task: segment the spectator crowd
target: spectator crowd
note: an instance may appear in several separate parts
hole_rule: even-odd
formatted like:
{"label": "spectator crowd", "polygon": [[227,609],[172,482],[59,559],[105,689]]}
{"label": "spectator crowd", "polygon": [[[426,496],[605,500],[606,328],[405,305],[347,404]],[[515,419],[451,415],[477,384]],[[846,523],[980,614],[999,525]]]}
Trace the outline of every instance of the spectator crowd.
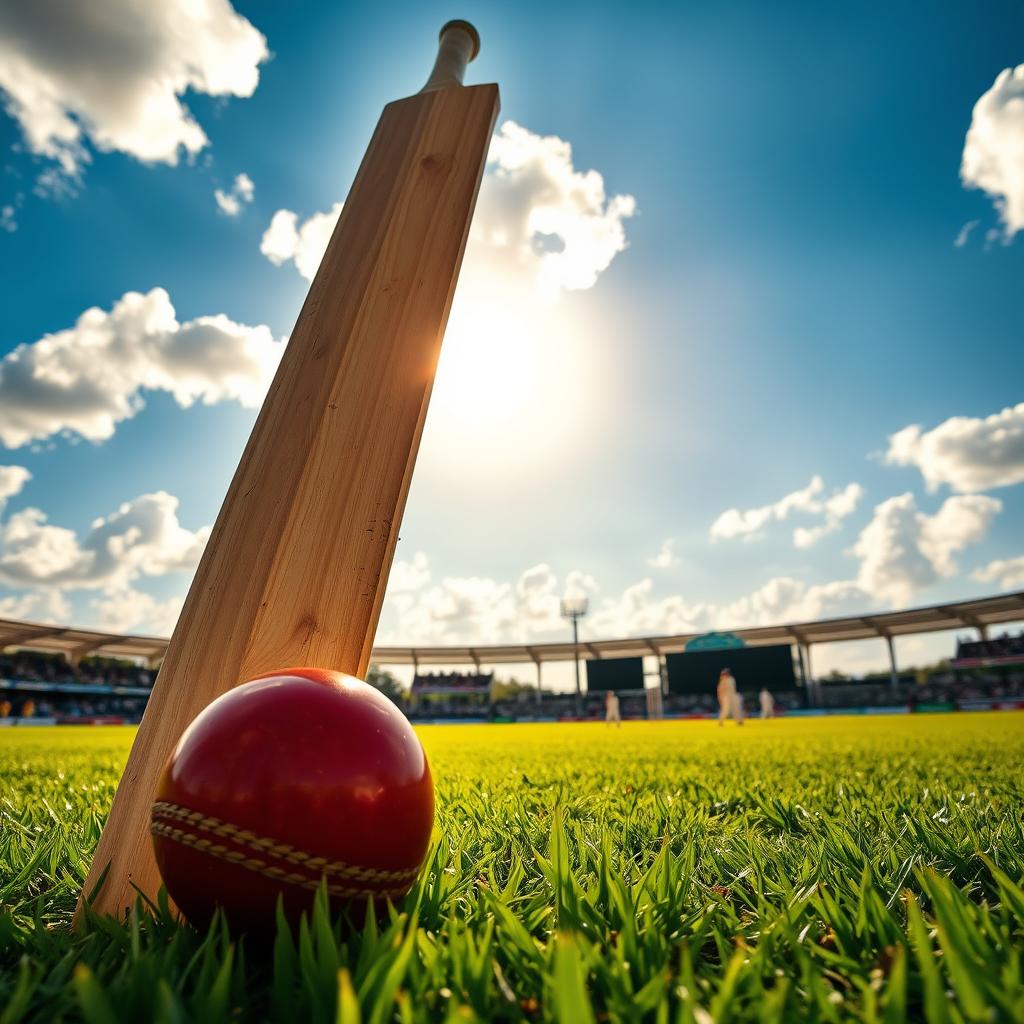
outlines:
{"label": "spectator crowd", "polygon": [[[19,650],[0,654],[0,719],[54,720],[61,722],[107,720],[140,721],[147,699],[143,694],[123,694],[111,692],[123,688],[150,690],[157,672],[130,662],[106,658],[85,659],[75,666],[59,655]],[[83,687],[90,687],[95,692],[81,692]]]}
{"label": "spectator crowd", "polygon": [[991,661],[1005,661],[1024,660],[1024,633],[1014,636],[1004,632],[999,636],[982,640],[958,640],[956,662]]}
{"label": "spectator crowd", "polygon": [[887,680],[874,679],[862,682],[825,683],[821,688],[823,706],[832,708],[849,707],[878,707],[944,705],[955,707],[977,701],[1007,702],[1024,701],[1024,671],[993,671],[977,670],[933,673],[921,684],[912,678],[901,678],[895,687]]}
{"label": "spectator crowd", "polygon": [[[157,671],[127,661],[105,658],[85,659],[75,666],[58,655],[26,651],[0,653],[0,719],[21,718],[67,722],[111,719],[138,722],[146,706],[147,694],[116,692],[125,689],[151,690]],[[961,707],[986,703],[1024,703],[1024,635],[1006,635],[982,641],[959,640],[954,668],[931,672],[923,681],[911,677],[899,679],[895,685],[887,678],[820,680],[816,688],[823,709]],[[603,720],[605,713],[603,693],[584,694],[580,706],[572,693],[541,692],[539,701],[535,689],[520,684],[496,682],[493,673],[453,672],[417,673],[410,691],[402,690],[393,675],[373,670],[370,681],[388,680],[385,690],[413,720],[522,720],[578,718]],[[716,716],[719,707],[714,693],[701,694],[667,694],[662,703],[667,716]],[[803,689],[773,693],[777,715],[809,706]],[[647,713],[645,697],[639,694],[620,694],[622,716],[641,719]],[[739,680],[747,714],[757,711],[757,696],[751,680]],[[978,665],[982,659],[1000,662],[996,667]]]}
{"label": "spectator crowd", "polygon": [[60,655],[20,650],[0,654],[0,680],[7,679],[18,681],[142,687],[151,688],[156,676],[156,670],[143,667],[130,662],[108,658],[83,659],[76,667]]}

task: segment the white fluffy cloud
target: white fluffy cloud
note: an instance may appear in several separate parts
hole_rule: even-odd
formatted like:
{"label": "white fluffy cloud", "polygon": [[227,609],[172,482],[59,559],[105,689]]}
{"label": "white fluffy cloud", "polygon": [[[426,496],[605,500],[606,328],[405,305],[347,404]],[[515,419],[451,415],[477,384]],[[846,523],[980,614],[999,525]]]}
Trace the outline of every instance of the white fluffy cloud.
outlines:
{"label": "white fluffy cloud", "polygon": [[397,560],[393,562],[388,579],[387,593],[391,596],[421,589],[429,583],[431,578],[427,555],[423,552],[416,552],[411,560]]}
{"label": "white fluffy cloud", "polygon": [[823,537],[839,530],[844,519],[852,515],[864,494],[864,488],[856,482],[852,482],[845,487],[839,490],[823,501],[817,511],[824,516],[824,522],[814,527],[797,527],[793,534],[794,543],[797,548],[805,549],[814,545]]}
{"label": "white fluffy cloud", "polygon": [[558,577],[548,564],[542,563],[529,569],[520,576],[514,587],[516,612],[523,635],[552,632],[566,628],[560,609],[562,598],[590,598],[597,589],[596,581],[588,574],[578,570],[570,571],[560,587]]}
{"label": "white fluffy cloud", "polygon": [[864,528],[852,550],[861,562],[857,581],[863,590],[877,599],[895,607],[907,606],[916,592],[954,574],[958,568],[953,557],[967,546],[982,539],[992,521],[1003,506],[998,500],[982,495],[953,496],[947,499],[935,514],[928,515],[918,510],[913,496],[910,492],[888,499],[876,506],[871,522]]}
{"label": "white fluffy cloud", "polygon": [[484,577],[447,577],[433,583],[427,556],[419,551],[408,561],[395,561],[389,581],[387,601],[396,614],[397,626],[393,639],[402,643],[446,644],[471,642],[482,643],[522,640],[564,629],[559,609],[561,597],[591,595],[596,589],[596,583],[587,573],[571,571],[561,583],[551,567],[542,563],[524,571],[513,584]]}
{"label": "white fluffy cloud", "polygon": [[390,599],[399,621],[395,642],[433,644],[468,642],[488,643],[506,639],[518,630],[514,591],[510,584],[479,577],[446,577],[438,583],[410,593],[399,594]]}
{"label": "white fluffy cloud", "polygon": [[971,493],[1024,482],[1024,402],[983,418],[961,416],[951,417],[928,431],[917,425],[910,425],[890,436],[885,462],[895,465],[913,465],[919,469],[929,490],[934,492],[942,483],[961,493]]}
{"label": "white fluffy cloud", "polygon": [[675,541],[672,537],[663,542],[657,554],[647,559],[647,563],[652,567],[662,569],[667,569],[679,562],[674,550]]}
{"label": "white fluffy cloud", "polygon": [[794,544],[799,548],[809,548],[824,536],[839,530],[842,520],[854,512],[864,492],[862,486],[854,482],[824,498],[825,484],[820,475],[815,475],[806,487],[787,494],[775,503],[746,510],[728,509],[717,518],[710,529],[711,540],[726,540],[739,538],[748,541],[758,538],[762,529],[770,522],[786,520],[793,512],[822,517],[822,523],[812,527],[797,527],[793,533]]}
{"label": "white fluffy cloud", "polygon": [[816,510],[820,503],[819,497],[825,486],[821,476],[815,475],[806,487],[788,494],[775,503],[746,510],[731,508],[720,514],[710,528],[711,540],[743,538],[749,540],[755,538],[767,523],[773,520],[782,520],[795,510],[810,512]]}
{"label": "white fluffy cloud", "polygon": [[259,66],[269,55],[265,37],[226,0],[161,0],[155,3],[139,3],[134,0],[34,0],[0,4],[0,83],[6,110],[19,124],[29,151],[54,160],[64,175],[77,176],[88,157],[87,138],[98,151],[120,151],[145,162],[177,163],[180,151],[193,155],[207,145],[208,137],[181,100],[188,90],[213,96],[251,97],[259,82]]}
{"label": "white fluffy cloud", "polygon": [[181,611],[184,601],[183,597],[175,596],[162,601],[145,592],[128,586],[92,599],[89,604],[95,616],[95,625],[100,629],[116,633],[140,632],[157,636],[169,636],[173,630]]}
{"label": "white fluffy cloud", "polygon": [[961,248],[966,245],[973,230],[981,223],[977,220],[970,220],[963,225],[957,235],[953,243],[955,248]]}
{"label": "white fluffy cloud", "polygon": [[995,560],[976,570],[972,574],[972,578],[981,582],[997,583],[1001,590],[1008,591],[1024,587],[1024,555],[1007,559]]}
{"label": "white fluffy cloud", "polygon": [[514,592],[518,614],[521,618],[523,628],[531,632],[544,632],[556,627],[560,620],[560,596],[557,576],[546,563],[541,563],[525,571],[516,582]]}
{"label": "white fluffy cloud", "polygon": [[70,589],[103,589],[114,593],[141,576],[159,576],[178,571],[191,572],[196,566],[210,534],[210,526],[192,532],[178,521],[178,498],[163,491],[139,496],[121,505],[113,514],[94,520],[84,538],[68,528],[52,525],[43,511],[31,506],[9,516],[0,529],[0,582],[11,587],[36,587]]}
{"label": "white fluffy cloud", "polygon": [[[626,248],[625,220],[635,214],[635,199],[628,195],[606,196],[603,178],[596,170],[581,172],[573,166],[571,144],[555,136],[541,137],[508,120],[493,137],[470,236],[466,259],[467,272],[492,267],[495,273],[527,278],[532,286],[549,297],[563,290],[580,290],[592,287],[617,254]],[[338,202],[328,212],[315,214],[300,223],[297,213],[286,209],[277,210],[262,238],[261,252],[277,265],[292,261],[301,275],[312,280],[343,206]]]}
{"label": "white fluffy cloud", "polygon": [[983,94],[974,107],[971,123],[965,139],[961,167],[961,178],[966,187],[979,188],[992,196],[1003,223],[1008,239],[1024,227],[1024,63],[1014,68],[1006,68],[999,74],[991,88]]}
{"label": "white fluffy cloud", "polygon": [[854,580],[812,585],[786,577],[776,577],[751,594],[729,603],[690,602],[680,595],[656,596],[653,580],[644,578],[615,595],[598,598],[599,586],[592,576],[577,570],[560,579],[550,566],[542,563],[521,573],[514,583],[479,577],[448,577],[432,585],[427,556],[421,552],[414,555],[415,572],[406,571],[412,563],[399,562],[398,582],[392,577],[387,600],[395,615],[395,628],[380,643],[440,644],[548,641],[565,636],[567,627],[559,612],[560,599],[566,596],[588,596],[592,603],[585,623],[587,635],[601,638],[666,634],[805,620],[864,610],[875,602]]}
{"label": "white fluffy cloud", "polygon": [[637,204],[631,195],[606,196],[603,176],[595,170],[579,171],[574,167],[570,143],[555,136],[539,136],[511,121],[506,121],[492,139],[487,161],[487,169],[471,231],[469,259],[480,259],[481,249],[528,274],[541,292],[552,296],[562,290],[589,290],[618,253],[627,247],[624,221],[635,214]]}
{"label": "white fluffy cloud", "polygon": [[[644,577],[616,594],[601,596],[595,579],[577,570],[560,579],[550,566],[542,563],[523,572],[514,583],[481,577],[447,578],[432,584],[428,557],[419,551],[411,563],[399,563],[398,583],[389,588],[388,603],[395,613],[395,627],[384,642],[428,644],[549,641],[565,635],[566,626],[558,611],[561,596],[586,595],[592,600],[586,622],[587,635],[600,638],[670,634],[806,621],[907,605],[918,592],[956,574],[956,555],[982,538],[1001,507],[1000,501],[981,495],[952,496],[932,515],[919,511],[910,493],[881,502],[850,552],[859,562],[854,578],[812,584],[787,576],[776,576],[752,592],[726,602],[690,600],[680,594],[659,595],[653,579]],[[788,504],[801,508],[809,501],[820,502],[823,516],[846,517],[861,494],[846,487],[825,499],[819,498],[823,487],[813,483]],[[974,575],[979,579],[1001,579],[1007,588],[1024,579],[1024,558],[992,564]]]}
{"label": "white fluffy cloud", "polygon": [[645,579],[625,589],[620,596],[603,599],[589,622],[593,635],[604,637],[658,635],[726,629],[804,621],[866,610],[872,603],[871,598],[853,580],[811,585],[789,577],[775,577],[752,593],[726,603],[688,602],[681,595],[655,596],[653,580]]}
{"label": "white fluffy cloud", "polygon": [[0,465],[0,512],[2,512],[8,499],[19,493],[31,477],[31,473],[24,467],[13,465],[4,466]]}
{"label": "white fluffy cloud", "polygon": [[308,280],[312,280],[326,250],[343,205],[340,201],[333,205],[329,211],[314,214],[300,224],[297,213],[284,209],[277,210],[261,239],[260,251],[276,266],[292,261],[299,273]]}
{"label": "white fluffy cloud", "polygon": [[237,175],[228,191],[215,188],[214,197],[218,208],[225,216],[234,217],[241,212],[243,205],[253,202],[255,190],[254,184],[251,178],[243,172]]}
{"label": "white fluffy cloud", "polygon": [[93,626],[113,632],[142,631],[157,635],[169,635],[180,612],[184,596],[176,595],[160,600],[132,585],[137,581],[175,573],[192,574],[211,535],[209,525],[193,531],[183,526],[178,517],[179,499],[161,490],[123,503],[112,514],[95,519],[84,534],[50,523],[44,511],[31,506],[9,516],[0,526],[0,585],[16,591],[0,597],[0,617],[66,623],[75,615],[68,597],[75,592],[92,592],[85,615]]}
{"label": "white fluffy cloud", "polygon": [[646,578],[625,588],[620,595],[605,597],[593,607],[586,623],[589,635],[602,638],[667,634],[695,631],[704,631],[709,628],[711,605],[687,602],[680,594],[656,598],[653,580]]}
{"label": "white fluffy cloud", "polygon": [[146,294],[127,292],[108,312],[94,307],[81,315],[75,326],[17,347],[0,361],[0,442],[12,448],[62,432],[97,442],[111,437],[119,421],[132,417],[144,406],[144,391],[168,391],[182,407],[233,400],[251,408],[260,405],[285,345],[274,339],[268,327],[239,325],[220,313],[179,323],[167,292],[156,287]]}
{"label": "white fluffy cloud", "polygon": [[549,636],[566,628],[559,611],[561,597],[589,595],[597,588],[592,576],[578,571],[570,572],[561,583],[550,567],[542,563],[523,572],[513,584],[484,577],[446,577],[432,584],[427,557],[419,552],[411,562],[396,562],[397,574],[393,571],[389,581],[388,600],[398,619],[394,642],[431,644],[480,643],[523,641],[536,636]]}
{"label": "white fluffy cloud", "polygon": [[30,592],[0,597],[0,618],[26,620],[49,624],[63,624],[68,622],[71,615],[71,609],[61,590],[53,588],[36,590]]}
{"label": "white fluffy cloud", "polygon": [[746,625],[766,625],[782,622],[799,622],[862,612],[872,604],[871,597],[854,581],[835,581],[822,584],[808,584],[790,577],[776,577],[754,592],[724,606],[716,611],[715,620],[717,628]]}

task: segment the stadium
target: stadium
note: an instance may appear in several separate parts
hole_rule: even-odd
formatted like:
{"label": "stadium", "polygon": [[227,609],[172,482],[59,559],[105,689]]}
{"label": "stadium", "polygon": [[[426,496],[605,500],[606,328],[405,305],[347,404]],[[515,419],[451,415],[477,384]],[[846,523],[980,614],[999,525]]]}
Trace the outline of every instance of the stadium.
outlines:
{"label": "stadium", "polygon": [[[741,627],[725,633],[618,639],[539,645],[487,647],[386,647],[372,650],[370,676],[413,720],[429,723],[603,720],[606,692],[615,692],[624,702],[624,717],[633,719],[698,718],[717,716],[716,684],[721,668],[734,668],[749,711],[754,708],[756,691],[767,687],[775,699],[775,713],[796,716],[848,713],[1024,709],[1024,634],[995,633],[996,627],[1021,621],[1024,591],[984,599],[852,618],[764,627]],[[0,620],[0,723],[10,725],[139,724],[168,641],[152,637],[105,634],[82,629]],[[815,679],[810,673],[812,645],[870,639],[882,640],[891,659],[887,679]],[[973,631],[973,639],[958,639],[947,666],[924,675],[900,673],[892,638],[952,630]],[[567,661],[584,665],[585,688],[576,694],[543,690],[543,665]],[[494,673],[498,665],[510,672],[530,664],[535,674],[534,686],[515,684],[511,695]],[[406,690],[388,670],[396,666],[412,666],[413,676]]]}
{"label": "stadium", "polygon": [[0,1021],[633,1024],[1024,1022],[1024,348],[1024,70],[1020,5],[850,8],[793,4],[470,4],[464,12],[406,0],[261,6],[253,0],[0,0],[0,235],[6,301],[0,331]]}

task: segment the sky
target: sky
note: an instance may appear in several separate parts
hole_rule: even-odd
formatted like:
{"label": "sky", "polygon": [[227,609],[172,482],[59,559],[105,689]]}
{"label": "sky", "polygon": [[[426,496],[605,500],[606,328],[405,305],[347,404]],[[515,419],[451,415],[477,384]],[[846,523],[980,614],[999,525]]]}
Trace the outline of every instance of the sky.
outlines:
{"label": "sky", "polygon": [[[1024,10],[1016,3],[913,5],[704,4],[268,3],[37,0],[32,6],[0,2],[0,288],[0,615],[166,636],[173,624],[265,392],[383,104],[419,90],[432,64],[438,27],[453,16],[472,20],[483,41],[466,83],[499,82],[502,101],[378,633],[381,644],[562,640],[561,596],[588,595],[587,638],[699,631],[900,608],[1024,588]],[[881,642],[821,649],[814,667],[860,671],[885,662]],[[901,659],[920,662],[952,653],[950,636],[900,641]]]}

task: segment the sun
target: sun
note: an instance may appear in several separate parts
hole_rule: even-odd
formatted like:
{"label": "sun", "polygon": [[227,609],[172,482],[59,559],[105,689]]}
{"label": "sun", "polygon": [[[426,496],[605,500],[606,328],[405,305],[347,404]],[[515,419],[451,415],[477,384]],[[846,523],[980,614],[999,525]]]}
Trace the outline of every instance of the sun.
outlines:
{"label": "sun", "polygon": [[580,323],[559,306],[524,291],[511,298],[506,290],[496,302],[494,290],[484,293],[474,290],[456,300],[444,342],[424,437],[424,457],[430,466],[450,472],[489,475],[499,471],[503,478],[536,473],[569,456],[586,431],[589,412],[594,408],[595,370]]}

